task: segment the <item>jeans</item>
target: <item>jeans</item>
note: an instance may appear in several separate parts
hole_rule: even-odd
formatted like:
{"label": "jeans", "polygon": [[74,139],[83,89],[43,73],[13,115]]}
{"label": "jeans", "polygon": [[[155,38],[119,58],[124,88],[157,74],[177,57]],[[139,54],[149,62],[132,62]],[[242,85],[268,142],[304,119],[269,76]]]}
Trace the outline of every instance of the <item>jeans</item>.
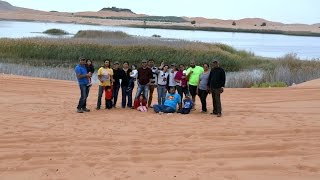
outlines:
{"label": "jeans", "polygon": [[191,110],[190,108],[183,108],[179,110],[178,109],[178,113],[185,114],[189,114]]}
{"label": "jeans", "polygon": [[159,85],[157,86],[158,98],[158,105],[163,105],[165,100],[166,94],[166,86],[164,85]]}
{"label": "jeans", "polygon": [[98,97],[97,104],[97,108],[100,108],[101,106],[101,99],[103,94],[105,90],[105,86],[100,86],[99,84]]}
{"label": "jeans", "polygon": [[143,94],[146,100],[148,97],[149,89],[149,85],[144,85],[138,84],[137,92],[135,98],[135,99],[139,97],[143,91]]}
{"label": "jeans", "polygon": [[163,105],[154,105],[154,111],[157,113],[161,112],[168,113],[174,113],[175,111],[175,109],[171,107]]}
{"label": "jeans", "polygon": [[113,106],[115,107],[117,103],[119,90],[120,88],[120,84],[114,84],[113,87]]}
{"label": "jeans", "polygon": [[221,91],[220,93],[220,88],[218,89],[212,89],[211,92],[212,90],[212,95],[213,109],[213,113],[221,113],[222,111],[221,101],[220,97]]}
{"label": "jeans", "polygon": [[126,107],[126,101],[128,97],[128,99],[127,107],[132,107],[132,89],[128,90],[128,87],[126,86],[121,86],[122,94],[122,106],[123,108]]}
{"label": "jeans", "polygon": [[207,90],[204,90],[198,89],[198,94],[200,98],[202,106],[202,111],[207,112],[207,106],[206,99],[208,94]]}
{"label": "jeans", "polygon": [[86,108],[86,104],[87,98],[89,94],[90,87],[88,86],[86,85],[88,84],[81,84],[79,85],[80,91],[80,97],[79,102],[77,108],[78,109],[84,109]]}

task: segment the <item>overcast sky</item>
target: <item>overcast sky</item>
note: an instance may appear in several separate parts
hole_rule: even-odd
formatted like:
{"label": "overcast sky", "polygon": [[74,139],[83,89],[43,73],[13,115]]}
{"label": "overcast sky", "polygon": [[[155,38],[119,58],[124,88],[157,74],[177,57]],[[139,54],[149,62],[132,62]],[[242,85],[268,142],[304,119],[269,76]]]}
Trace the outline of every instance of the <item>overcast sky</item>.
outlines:
{"label": "overcast sky", "polygon": [[115,6],[121,8],[128,8],[137,13],[142,14],[166,16],[177,16],[200,17],[224,19],[260,18],[263,18],[268,20],[289,23],[303,23],[307,24],[320,23],[320,0],[156,0],[86,0],[9,0],[5,0],[13,5],[23,7],[48,11],[54,10],[67,12],[90,11],[97,11],[104,7],[110,7]]}

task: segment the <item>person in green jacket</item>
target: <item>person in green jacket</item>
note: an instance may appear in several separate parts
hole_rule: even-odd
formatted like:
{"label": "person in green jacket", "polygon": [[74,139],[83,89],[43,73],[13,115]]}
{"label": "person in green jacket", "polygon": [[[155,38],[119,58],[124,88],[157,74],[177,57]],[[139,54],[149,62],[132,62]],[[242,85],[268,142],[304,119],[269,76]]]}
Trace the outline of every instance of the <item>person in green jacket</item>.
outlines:
{"label": "person in green jacket", "polygon": [[192,100],[194,104],[193,105],[193,110],[195,110],[195,105],[196,103],[195,98],[197,94],[199,81],[200,81],[200,76],[204,71],[204,69],[200,66],[196,66],[195,60],[191,60],[190,62],[190,66],[187,70],[186,72],[188,83],[190,95],[192,96]]}

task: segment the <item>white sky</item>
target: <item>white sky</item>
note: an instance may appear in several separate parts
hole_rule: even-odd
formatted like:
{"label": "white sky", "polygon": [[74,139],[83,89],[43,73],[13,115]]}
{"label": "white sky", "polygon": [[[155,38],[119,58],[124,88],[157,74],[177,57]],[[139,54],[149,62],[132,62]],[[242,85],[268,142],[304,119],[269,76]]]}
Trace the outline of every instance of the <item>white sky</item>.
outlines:
{"label": "white sky", "polygon": [[169,16],[179,16],[200,17],[224,19],[260,18],[263,18],[268,20],[289,23],[303,23],[307,24],[320,23],[320,0],[240,0],[156,0],[86,0],[6,0],[8,2],[16,6],[41,10],[50,11],[52,10],[68,12],[89,11],[97,11],[105,7],[110,7],[115,6],[119,8],[128,8],[137,13],[152,15]]}

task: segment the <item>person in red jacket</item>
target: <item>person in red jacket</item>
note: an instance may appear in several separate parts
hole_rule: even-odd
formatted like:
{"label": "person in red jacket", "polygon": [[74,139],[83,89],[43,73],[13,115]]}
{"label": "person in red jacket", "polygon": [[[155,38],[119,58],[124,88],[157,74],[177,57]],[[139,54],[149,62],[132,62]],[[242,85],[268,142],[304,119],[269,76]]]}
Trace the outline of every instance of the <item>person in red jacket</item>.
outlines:
{"label": "person in red jacket", "polygon": [[137,98],[136,99],[134,103],[134,109],[135,109],[142,112],[147,112],[147,101],[143,95],[142,94]]}
{"label": "person in red jacket", "polygon": [[112,91],[113,93],[113,86],[106,86],[105,89],[105,95],[106,105],[106,109],[111,109],[112,107],[112,103],[113,95]]}

